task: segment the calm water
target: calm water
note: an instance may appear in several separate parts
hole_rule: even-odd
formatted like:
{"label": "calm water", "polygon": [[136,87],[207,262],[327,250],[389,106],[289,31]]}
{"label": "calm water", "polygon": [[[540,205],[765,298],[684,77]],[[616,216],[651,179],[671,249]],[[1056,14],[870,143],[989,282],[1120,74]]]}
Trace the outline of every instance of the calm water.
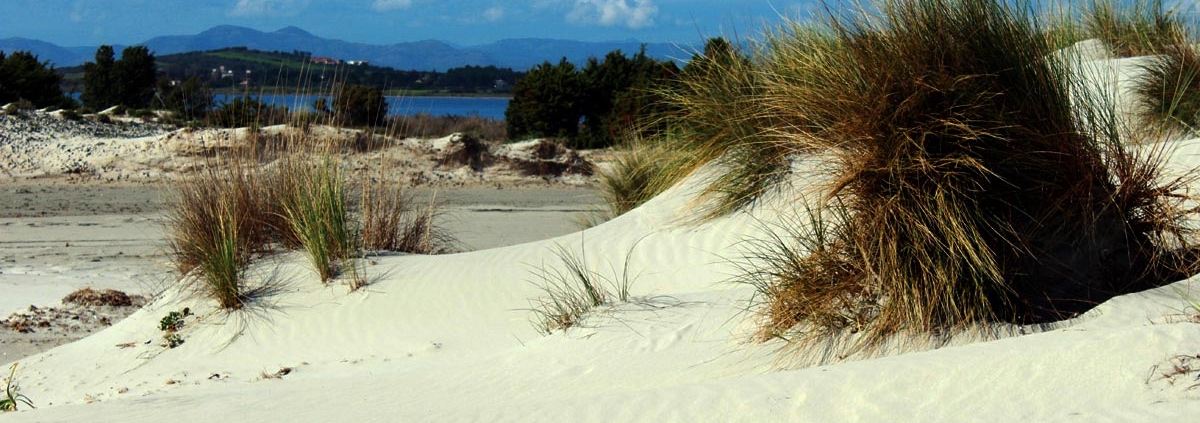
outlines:
{"label": "calm water", "polygon": [[[435,116],[455,115],[464,116],[478,115],[480,117],[502,120],[509,101],[509,98],[453,97],[390,97],[386,97],[389,107],[389,115],[404,115],[427,114]],[[262,102],[278,106],[285,106],[292,110],[312,110],[312,105],[316,99],[323,96],[313,95],[264,95],[256,97]],[[214,98],[218,104],[241,96],[239,95],[218,95]],[[326,100],[332,104],[332,99],[326,96]]]}

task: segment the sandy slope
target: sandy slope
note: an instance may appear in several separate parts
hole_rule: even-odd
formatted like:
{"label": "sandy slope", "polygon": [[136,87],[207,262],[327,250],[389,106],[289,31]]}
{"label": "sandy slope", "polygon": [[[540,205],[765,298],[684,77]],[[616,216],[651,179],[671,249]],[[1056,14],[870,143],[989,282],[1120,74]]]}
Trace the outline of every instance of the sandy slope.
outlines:
{"label": "sandy slope", "polygon": [[[182,293],[172,293],[106,331],[23,362],[21,380],[24,391],[44,408],[7,417],[15,421],[159,421],[166,418],[181,421],[888,421],[1062,421],[1192,421],[1200,406],[1194,370],[1175,374],[1172,357],[1200,354],[1200,326],[1193,322],[1180,293],[1200,292],[1194,280],[1114,299],[1063,328],[1049,332],[852,363],[790,371],[778,370],[773,344],[746,344],[748,288],[724,283],[735,270],[727,260],[778,204],[770,203],[755,215],[740,214],[699,226],[677,225],[690,197],[681,189],[598,228],[549,241],[450,256],[385,258],[369,271],[384,276],[365,292],[347,293],[343,286],[321,287],[298,257],[262,265],[260,272],[285,282],[280,291],[249,310],[228,315]],[[609,307],[593,315],[586,327],[542,337],[528,321],[528,299],[539,295],[530,278],[530,266],[554,263],[550,247],[556,243],[587,250],[588,263],[620,265],[631,248],[632,267],[642,275],[633,289],[640,302]],[[182,331],[187,343],[173,350],[158,346],[157,320],[165,313],[188,305],[201,314]],[[262,377],[285,367],[293,371],[279,379]]]}
{"label": "sandy slope", "polygon": [[[729,283],[748,239],[790,210],[789,201],[798,191],[785,190],[753,210],[698,225],[686,223],[700,178],[695,177],[636,210],[593,229],[540,242],[446,256],[391,256],[367,268],[376,278],[364,292],[348,292],[344,285],[321,286],[298,255],[258,265],[255,280],[274,283],[276,290],[245,311],[227,314],[177,288],[107,331],[23,361],[19,377],[23,390],[41,409],[3,416],[8,421],[166,421],[440,421],[714,421],[1131,421],[1192,422],[1199,414],[1200,326],[1187,298],[1200,298],[1200,280],[1194,278],[1154,290],[1115,298],[1054,330],[928,350],[892,350],[887,357],[791,370],[780,365],[779,342],[749,344],[751,288]],[[556,265],[555,245],[573,248],[594,269],[620,268],[628,255],[632,272],[639,276],[632,290],[638,301],[598,309],[581,328],[542,336],[530,322],[529,300],[538,296],[534,271]],[[186,342],[175,350],[160,347],[159,318],[185,306],[197,312],[180,333]],[[1200,139],[1173,148],[1176,166],[1200,166]]]}

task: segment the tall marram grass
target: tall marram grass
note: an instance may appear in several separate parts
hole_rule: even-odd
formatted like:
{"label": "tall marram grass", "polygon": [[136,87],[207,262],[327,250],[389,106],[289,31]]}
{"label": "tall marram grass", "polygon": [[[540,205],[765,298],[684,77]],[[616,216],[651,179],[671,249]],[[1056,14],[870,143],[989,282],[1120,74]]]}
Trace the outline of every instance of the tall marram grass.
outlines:
{"label": "tall marram grass", "polygon": [[[653,140],[657,147],[643,150],[633,159],[659,162],[651,174],[628,166],[639,185],[622,187],[615,185],[618,179],[606,178],[601,181],[604,189],[614,192],[641,192],[637,197],[625,197],[636,202],[644,201],[691,174],[704,165],[716,162],[725,170],[717,174],[701,193],[700,204],[705,218],[716,217],[752,204],[786,174],[789,145],[769,142],[774,116],[762,113],[770,105],[763,102],[760,64],[756,63],[754,51],[746,52],[723,39],[714,39],[683,70],[676,83],[664,86],[659,94],[673,109],[652,124],[670,128]],[[629,203],[618,208],[628,209],[641,203]]]}
{"label": "tall marram grass", "polygon": [[259,168],[240,159],[226,160],[210,159],[203,170],[173,183],[166,210],[166,224],[169,248],[177,269],[182,276],[192,274],[195,280],[201,282],[199,288],[213,298],[224,308],[240,308],[247,294],[242,276],[253,255],[266,251],[275,236],[272,229],[276,224],[271,218],[277,214],[275,206],[269,199],[267,177]]}
{"label": "tall marram grass", "polygon": [[1100,39],[1119,57],[1132,57],[1164,53],[1182,39],[1186,29],[1186,25],[1181,15],[1165,8],[1163,0],[1141,0],[1129,2],[1118,2],[1114,0],[1091,0],[1089,8],[1083,12],[1083,23],[1077,26],[1088,36]]}
{"label": "tall marram grass", "polygon": [[1193,133],[1200,131],[1200,55],[1191,42],[1194,38],[1180,38],[1175,44],[1164,49],[1161,55],[1153,58],[1143,68],[1143,74],[1136,80],[1136,92],[1143,103],[1140,110],[1141,125],[1164,133],[1179,129]]}
{"label": "tall marram grass", "polygon": [[278,168],[278,200],[288,228],[301,245],[322,282],[328,282],[340,275],[343,270],[355,270],[349,261],[358,249],[356,226],[349,212],[347,178],[338,160],[329,153],[309,153],[287,156]]}
{"label": "tall marram grass", "polygon": [[674,174],[678,169],[691,166],[688,162],[692,160],[683,150],[661,143],[650,142],[632,136],[629,142],[617,151],[617,156],[605,167],[598,170],[599,188],[604,208],[583,216],[578,223],[583,228],[592,227],[621,215],[639,206],[667,189],[678,181],[678,177]]}
{"label": "tall marram grass", "polygon": [[[749,134],[765,134],[766,159],[787,152],[822,155],[832,160],[821,203],[813,205],[811,222],[795,222],[796,230],[780,235],[752,256],[764,263],[745,277],[760,290],[764,313],[762,336],[788,338],[803,347],[824,343],[830,359],[878,347],[898,333],[937,337],[992,323],[1032,324],[1072,317],[1115,295],[1154,286],[1179,275],[1176,268],[1194,245],[1193,231],[1185,222],[1180,200],[1192,178],[1163,179],[1161,155],[1144,155],[1126,146],[1114,106],[1101,99],[1073,102],[1078,82],[1065,61],[1052,59],[1055,46],[1027,5],[998,1],[883,0],[807,23],[789,23],[770,37],[751,99],[740,104],[758,104]],[[765,160],[736,155],[729,162],[744,174],[760,176]],[[693,116],[724,110],[725,105],[699,105]]]}
{"label": "tall marram grass", "polygon": [[417,202],[417,197],[400,185],[370,178],[363,178],[360,202],[362,228],[361,233],[363,249],[385,251],[394,251],[417,254],[439,254],[451,251],[457,242],[454,236],[438,224],[442,212],[435,194],[423,208]]}

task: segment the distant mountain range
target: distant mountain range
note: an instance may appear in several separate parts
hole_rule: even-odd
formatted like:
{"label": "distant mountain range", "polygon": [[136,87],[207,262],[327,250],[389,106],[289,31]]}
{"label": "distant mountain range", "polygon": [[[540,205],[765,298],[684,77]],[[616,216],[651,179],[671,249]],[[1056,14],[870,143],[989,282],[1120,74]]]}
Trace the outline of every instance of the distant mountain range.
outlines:
{"label": "distant mountain range", "polygon": [[[441,41],[429,40],[382,45],[365,44],[319,37],[292,25],[273,32],[264,32],[249,28],[225,25],[215,27],[194,35],[180,35],[155,37],[139,44],[148,47],[155,55],[162,55],[242,46],[258,50],[291,52],[296,50],[310,52],[314,55],[344,60],[365,60],[375,65],[386,66],[401,70],[443,70],[469,65],[506,67],[518,70],[525,70],[545,61],[556,62],[562,57],[581,65],[590,57],[601,57],[612,50],[619,49],[628,54],[636,53],[644,44],[635,40],[604,42],[589,42],[535,38],[519,39],[507,39],[484,45],[460,47]],[[21,38],[0,39],[0,51],[27,50],[58,67],[77,66],[93,59],[97,46],[60,46],[44,41]],[[661,43],[645,43],[647,55],[660,59],[689,59],[695,47]],[[118,45],[113,47],[119,53],[125,46]]]}

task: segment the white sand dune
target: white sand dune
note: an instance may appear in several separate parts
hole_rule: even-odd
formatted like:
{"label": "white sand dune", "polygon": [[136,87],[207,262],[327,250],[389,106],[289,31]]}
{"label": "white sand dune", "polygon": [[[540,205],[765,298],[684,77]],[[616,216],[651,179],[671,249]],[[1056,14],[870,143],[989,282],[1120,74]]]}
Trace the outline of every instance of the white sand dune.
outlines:
{"label": "white sand dune", "polygon": [[[779,342],[749,343],[754,315],[748,308],[754,289],[730,282],[747,241],[786,212],[796,191],[785,189],[753,210],[697,225],[685,222],[695,213],[690,206],[702,177],[696,176],[632,212],[585,232],[516,246],[445,256],[391,256],[367,268],[376,279],[365,291],[350,292],[342,285],[322,286],[298,254],[256,266],[255,280],[276,282],[276,291],[245,310],[226,315],[206,300],[175,289],[108,330],[22,361],[18,377],[23,391],[40,409],[2,416],[7,421],[185,422],[452,421],[648,421],[713,422],[736,421],[1126,421],[1193,422],[1200,416],[1200,325],[1187,298],[1200,298],[1200,281],[1194,278],[1154,290],[1113,298],[1081,317],[1050,331],[922,351],[891,351],[887,357],[792,370],[780,367]],[[579,327],[542,336],[531,322],[530,299],[539,297],[535,274],[539,268],[560,265],[554,253],[557,244],[574,250],[594,269],[619,271],[629,256],[637,301],[598,309]],[[160,346],[159,318],[187,306],[197,313],[180,332],[186,343],[172,350]],[[1192,140],[1173,150],[1176,166],[1200,166],[1200,141]],[[291,372],[278,378],[264,378],[285,368]]]}

